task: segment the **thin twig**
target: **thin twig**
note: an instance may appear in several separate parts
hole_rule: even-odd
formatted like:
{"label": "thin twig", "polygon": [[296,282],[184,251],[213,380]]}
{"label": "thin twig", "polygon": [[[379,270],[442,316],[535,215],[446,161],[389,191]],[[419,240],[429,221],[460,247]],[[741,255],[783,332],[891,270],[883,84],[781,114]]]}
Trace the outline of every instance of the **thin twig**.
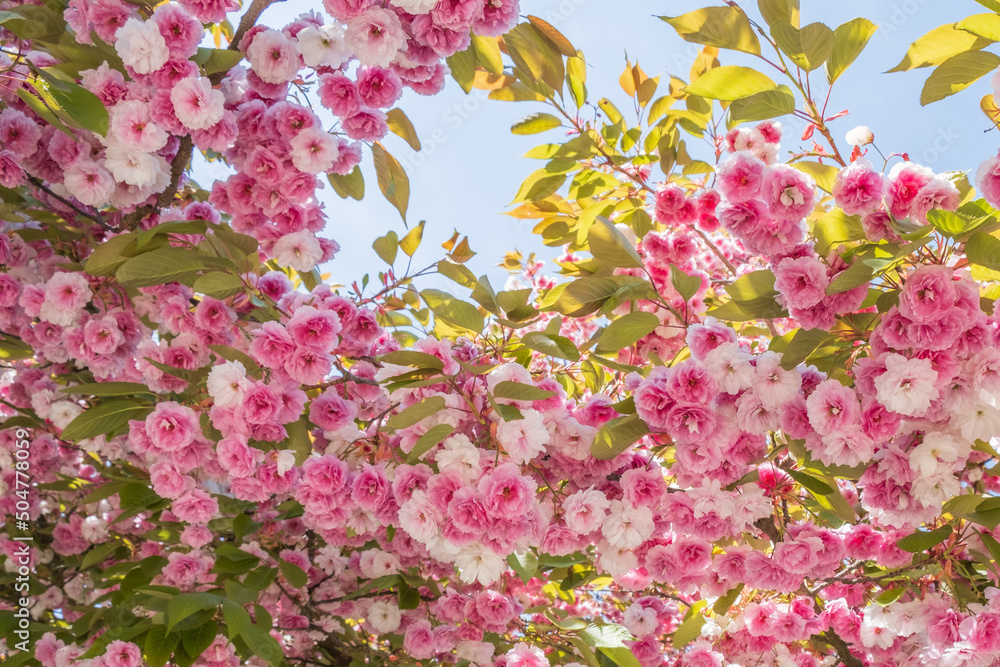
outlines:
{"label": "thin twig", "polygon": [[51,197],[57,200],[74,211],[78,214],[100,225],[103,229],[107,230],[111,229],[105,222],[98,211],[94,213],[89,213],[81,209],[70,201],[57,194],[46,186],[41,180],[28,174],[27,178],[32,185]]}

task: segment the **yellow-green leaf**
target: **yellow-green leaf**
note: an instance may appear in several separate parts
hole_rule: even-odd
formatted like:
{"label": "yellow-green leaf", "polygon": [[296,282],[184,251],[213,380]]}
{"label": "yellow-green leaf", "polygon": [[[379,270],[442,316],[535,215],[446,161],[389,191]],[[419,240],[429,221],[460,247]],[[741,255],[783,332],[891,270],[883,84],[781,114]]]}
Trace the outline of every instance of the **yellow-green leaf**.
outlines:
{"label": "yellow-green leaf", "polygon": [[543,82],[554,90],[561,90],[565,72],[562,57],[551,41],[534,26],[529,23],[522,23],[516,26],[503,37],[508,52],[517,67],[538,81]]}
{"label": "yellow-green leaf", "polygon": [[476,307],[439,290],[428,289],[421,291],[421,296],[428,305],[436,317],[450,324],[467,330],[475,334],[481,333],[485,325],[484,319]]}
{"label": "yellow-green leaf", "polygon": [[372,148],[375,168],[379,187],[385,197],[399,212],[405,222],[409,196],[409,180],[399,161],[394,157],[378,142],[374,142]]}
{"label": "yellow-green leaf", "polygon": [[965,30],[958,29],[956,24],[946,24],[933,29],[912,43],[901,62],[888,72],[908,71],[913,69],[938,65],[955,55],[969,51],[980,50],[991,42]]}
{"label": "yellow-green leaf", "polygon": [[395,260],[399,246],[398,237],[395,231],[389,231],[386,235],[378,238],[373,242],[372,247],[380,258],[391,266]]}
{"label": "yellow-green leaf", "polygon": [[554,115],[545,113],[541,113],[535,112],[524,117],[512,125],[511,132],[518,135],[526,135],[535,134],[562,126],[562,121]]}
{"label": "yellow-green leaf", "polygon": [[597,350],[599,353],[614,352],[630,347],[660,326],[660,320],[655,314],[641,311],[626,314],[613,321],[603,332],[600,337]]}
{"label": "yellow-green leaf", "polygon": [[776,42],[784,53],[797,65],[806,71],[811,71],[817,69],[827,60],[834,48],[834,32],[826,25],[818,22],[807,25],[800,29],[795,28],[790,23],[780,22],[771,26],[771,32]]}
{"label": "yellow-green leaf", "polygon": [[711,99],[730,101],[741,99],[759,93],[777,88],[777,84],[764,74],[748,67],[728,65],[710,70],[687,86],[685,90],[689,94]]}
{"label": "yellow-green leaf", "polygon": [[833,83],[855,60],[865,47],[878,26],[864,18],[856,18],[837,27],[834,32],[834,45],[826,64],[828,82]]}
{"label": "yellow-green leaf", "polygon": [[402,138],[416,151],[421,150],[421,143],[411,122],[403,111],[397,107],[388,112],[386,121],[388,127],[393,133]]}
{"label": "yellow-green leaf", "polygon": [[738,6],[710,7],[697,10],[675,17],[660,16],[661,19],[671,25],[682,39],[693,43],[735,50],[757,55],[761,53],[759,40],[754,32],[747,16]]}
{"label": "yellow-green leaf", "polygon": [[496,38],[477,35],[473,35],[472,40],[472,47],[475,53],[477,62],[492,74],[499,75],[503,73],[503,67],[502,56]]}
{"label": "yellow-green leaf", "polygon": [[643,266],[642,261],[633,244],[608,220],[602,216],[598,216],[590,228],[588,235],[588,245],[591,252],[598,261],[607,266],[629,268],[639,268]]}
{"label": "yellow-green leaf", "polygon": [[992,53],[983,51],[970,51],[949,58],[935,69],[925,83],[920,99],[921,105],[926,105],[944,98],[965,89],[975,81],[996,69],[1000,62],[1000,57]]}
{"label": "yellow-green leaf", "polygon": [[774,118],[792,113],[795,109],[796,103],[794,95],[789,87],[785,85],[781,85],[772,90],[767,90],[733,101],[729,108],[730,116],[734,122],[754,122]]}
{"label": "yellow-green leaf", "polygon": [[799,27],[799,0],[758,0],[758,9],[769,26],[779,22],[786,22],[795,27]]}
{"label": "yellow-green leaf", "polygon": [[363,175],[359,166],[355,166],[352,171],[345,175],[330,173],[327,176],[328,180],[336,193],[344,200],[349,197],[359,201],[363,198],[365,190]]}
{"label": "yellow-green leaf", "polygon": [[628,415],[612,419],[603,425],[597,434],[591,448],[592,455],[599,460],[610,460],[626,450],[633,444],[649,432],[647,425],[636,415]]}
{"label": "yellow-green leaf", "polygon": [[399,243],[399,247],[407,256],[412,257],[421,243],[425,224],[425,221],[420,221],[417,226],[408,232]]}
{"label": "yellow-green leaf", "polygon": [[995,13],[983,13],[969,16],[957,23],[956,27],[961,30],[965,30],[983,38],[995,42],[1000,41],[1000,17]]}

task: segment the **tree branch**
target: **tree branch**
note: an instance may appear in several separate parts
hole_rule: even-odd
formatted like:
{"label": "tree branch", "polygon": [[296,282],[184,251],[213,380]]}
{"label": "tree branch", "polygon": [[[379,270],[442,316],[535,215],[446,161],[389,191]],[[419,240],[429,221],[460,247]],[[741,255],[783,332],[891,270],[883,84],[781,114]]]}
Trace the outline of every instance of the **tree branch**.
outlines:
{"label": "tree branch", "polygon": [[68,200],[60,196],[50,189],[39,179],[27,174],[27,178],[32,185],[51,197],[55,199],[71,209],[78,214],[100,225],[103,229],[107,230],[111,228],[105,222],[97,210],[94,215],[81,209]]}
{"label": "tree branch", "polygon": [[835,633],[831,631],[825,631],[817,636],[834,648],[840,661],[847,667],[863,667],[863,662],[852,654],[846,642]]}

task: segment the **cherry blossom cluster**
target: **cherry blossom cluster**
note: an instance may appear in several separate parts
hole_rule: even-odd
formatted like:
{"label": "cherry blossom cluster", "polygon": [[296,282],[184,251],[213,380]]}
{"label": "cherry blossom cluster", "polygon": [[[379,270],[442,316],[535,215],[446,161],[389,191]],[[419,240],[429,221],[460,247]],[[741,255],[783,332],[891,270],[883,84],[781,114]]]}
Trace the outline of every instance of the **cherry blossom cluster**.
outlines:
{"label": "cherry blossom cluster", "polygon": [[[81,44],[93,44],[93,37],[112,47],[122,64],[118,69],[107,62],[81,72],[81,84],[107,108],[110,127],[104,136],[86,129],[68,130],[45,122],[16,93],[25,84],[16,78],[0,92],[6,107],[0,114],[0,183],[12,188],[28,178],[87,210],[104,211],[112,227],[121,222],[130,227],[155,223],[158,209],[183,183],[184,175],[174,162],[190,160],[192,147],[222,156],[235,173],[213,187],[212,200],[220,211],[231,216],[233,228],[256,238],[264,252],[282,265],[306,272],[332,257],[339,247],[335,242],[317,237],[328,221],[316,193],[323,173],[347,174],[360,162],[363,143],[383,138],[388,132],[386,111],[398,101],[405,87],[427,96],[442,90],[446,69],[442,59],[468,47],[472,35],[499,36],[517,21],[518,0],[424,0],[391,2],[329,0],[324,5],[328,17],[311,10],[279,30],[258,25],[236,35],[236,45],[247,64],[209,71],[199,66],[206,34],[203,24],[223,22],[239,6],[233,1],[162,3],[147,17],[134,5],[118,0],[71,0],[64,17]],[[295,90],[312,95],[332,117],[290,99]],[[50,54],[30,50],[27,57],[35,68],[60,65]],[[29,74],[26,64],[1,56],[22,79]]]}

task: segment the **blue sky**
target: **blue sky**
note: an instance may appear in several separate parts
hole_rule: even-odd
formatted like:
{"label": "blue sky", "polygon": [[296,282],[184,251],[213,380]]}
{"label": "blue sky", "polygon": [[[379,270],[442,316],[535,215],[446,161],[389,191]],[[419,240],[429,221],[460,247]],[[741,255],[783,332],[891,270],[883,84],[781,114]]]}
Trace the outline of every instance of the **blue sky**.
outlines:
{"label": "blue sky", "polygon": [[[561,140],[560,129],[533,136],[511,136],[509,126],[527,113],[543,110],[542,104],[489,101],[483,90],[467,95],[451,79],[442,94],[426,98],[408,92],[399,104],[412,121],[424,145],[419,154],[392,134],[384,142],[409,173],[411,192],[407,222],[427,221],[423,244],[413,261],[420,268],[444,256],[440,244],[456,229],[470,237],[471,248],[479,253],[467,265],[478,275],[486,272],[498,290],[509,274],[496,266],[507,249],[538,253],[542,259],[558,255],[558,249],[546,248],[531,235],[531,225],[503,215],[522,180],[541,163],[520,157],[534,145]],[[901,60],[910,42],[942,23],[950,23],[987,10],[971,0],[936,1],[932,0],[802,0],[802,25],[819,20],[832,27],[861,15],[880,26],[862,55],[835,86],[828,112],[850,109],[851,114],[832,123],[835,137],[841,143],[845,132],[858,125],[870,126],[883,153],[902,152],[938,171],[973,170],[1000,146],[1000,131],[983,132],[991,126],[978,107],[979,99],[990,91],[988,76],[958,95],[923,108],[919,104],[920,90],[930,69],[883,75]],[[671,73],[687,79],[695,46],[682,41],[657,15],[676,15],[717,2],[680,0],[521,0],[521,15],[534,14],[552,23],[583,51],[588,63],[588,88],[592,101],[604,96],[620,101],[624,96],[617,82],[627,56],[652,76]],[[341,200],[328,186],[320,192],[330,218],[327,233],[341,244],[341,253],[323,268],[332,283],[347,284],[385,268],[370,247],[373,240],[391,230],[406,233],[397,211],[379,194],[368,149],[363,164],[367,191],[364,201]],[[278,25],[318,3],[291,0],[271,7],[261,22]],[[757,65],[758,60],[722,51],[721,63]],[[448,289],[458,286],[437,276],[420,284]],[[796,132],[786,132],[782,152],[799,144]],[[753,16],[757,16],[756,2],[739,2]],[[816,72],[813,79],[825,82],[823,72]]]}

